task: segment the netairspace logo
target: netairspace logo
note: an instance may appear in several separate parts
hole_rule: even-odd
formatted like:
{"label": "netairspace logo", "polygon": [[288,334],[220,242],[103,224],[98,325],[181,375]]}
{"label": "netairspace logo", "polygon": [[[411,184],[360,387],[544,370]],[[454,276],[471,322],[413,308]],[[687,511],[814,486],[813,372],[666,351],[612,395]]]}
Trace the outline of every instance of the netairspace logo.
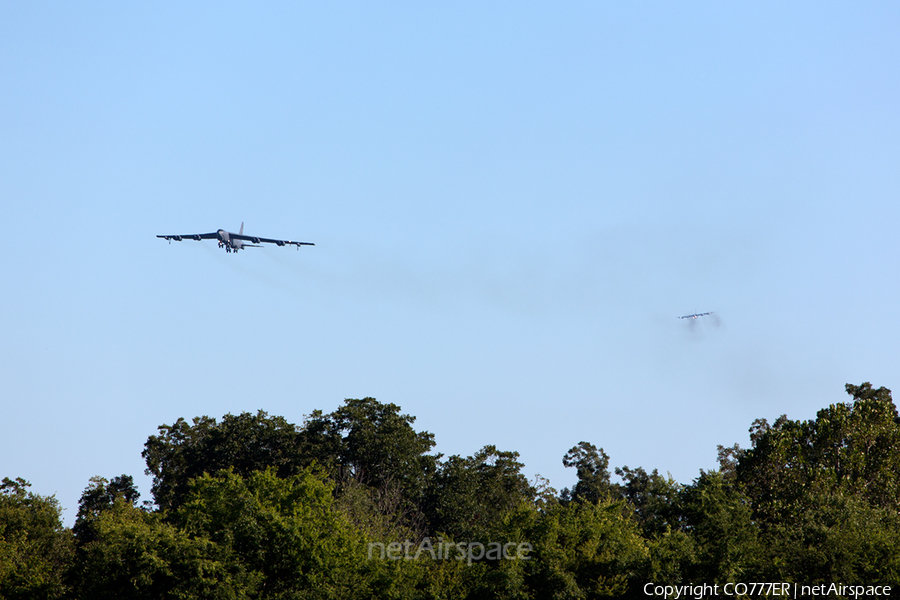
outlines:
{"label": "netairspace logo", "polygon": [[646,596],[659,596],[669,599],[677,600],[689,598],[699,600],[706,598],[721,596],[726,597],[765,597],[808,598],[822,596],[852,598],[891,596],[892,587],[879,585],[853,585],[835,584],[806,585],[786,582],[737,582],[723,584],[692,584],[676,586],[650,583],[646,584],[643,591]]}
{"label": "netairspace logo", "polygon": [[483,560],[530,560],[529,553],[533,551],[532,545],[526,542],[490,542],[486,544],[479,542],[446,542],[440,537],[435,545],[429,537],[425,537],[417,544],[411,541],[387,543],[373,542],[368,543],[368,559],[417,560],[424,558],[434,560],[466,560],[468,565]]}

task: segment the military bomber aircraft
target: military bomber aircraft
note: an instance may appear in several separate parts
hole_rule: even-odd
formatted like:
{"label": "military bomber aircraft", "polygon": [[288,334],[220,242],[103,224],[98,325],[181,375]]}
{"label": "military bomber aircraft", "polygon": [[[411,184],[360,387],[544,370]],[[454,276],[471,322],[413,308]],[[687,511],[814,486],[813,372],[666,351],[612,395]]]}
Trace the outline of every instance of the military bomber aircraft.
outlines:
{"label": "military bomber aircraft", "polygon": [[220,229],[212,233],[196,234],[174,235],[157,235],[158,238],[162,238],[167,240],[171,243],[172,240],[181,242],[184,238],[198,241],[208,239],[218,239],[218,248],[225,248],[228,253],[235,252],[248,247],[261,247],[261,243],[272,243],[280,246],[291,245],[295,245],[299,251],[300,245],[315,245],[314,243],[272,239],[254,236],[248,236],[243,234],[244,223],[242,223],[239,233],[233,233]]}

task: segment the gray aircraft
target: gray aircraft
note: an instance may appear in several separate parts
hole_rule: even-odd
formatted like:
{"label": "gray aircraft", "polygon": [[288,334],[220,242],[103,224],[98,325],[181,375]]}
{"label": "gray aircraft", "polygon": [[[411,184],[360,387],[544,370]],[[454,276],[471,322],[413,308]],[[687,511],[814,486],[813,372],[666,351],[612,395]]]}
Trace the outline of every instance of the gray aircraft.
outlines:
{"label": "gray aircraft", "polygon": [[156,237],[166,239],[171,243],[172,240],[181,241],[184,239],[190,239],[198,241],[206,239],[217,239],[219,248],[225,248],[228,253],[234,252],[237,253],[241,249],[249,247],[261,247],[261,243],[272,243],[279,246],[292,245],[296,245],[298,250],[301,245],[315,245],[314,243],[272,239],[254,236],[247,236],[243,234],[244,223],[242,223],[238,234],[233,233],[220,229],[212,233],[196,234],[174,235],[159,235]]}
{"label": "gray aircraft", "polygon": [[712,310],[711,312],[700,313],[696,313],[694,314],[677,317],[677,318],[682,319],[691,319],[695,320],[699,317],[705,316],[713,314]]}

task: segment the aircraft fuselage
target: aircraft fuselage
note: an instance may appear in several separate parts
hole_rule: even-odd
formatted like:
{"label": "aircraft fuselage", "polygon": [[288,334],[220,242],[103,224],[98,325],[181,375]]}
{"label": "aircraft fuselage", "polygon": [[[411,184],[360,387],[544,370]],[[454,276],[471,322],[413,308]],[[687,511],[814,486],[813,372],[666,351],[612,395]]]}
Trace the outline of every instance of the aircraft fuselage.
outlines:
{"label": "aircraft fuselage", "polygon": [[227,252],[237,252],[245,247],[245,245],[252,246],[252,244],[245,244],[245,242],[232,236],[236,235],[219,228],[217,231],[218,241],[219,239],[218,245],[220,248],[224,247]]}

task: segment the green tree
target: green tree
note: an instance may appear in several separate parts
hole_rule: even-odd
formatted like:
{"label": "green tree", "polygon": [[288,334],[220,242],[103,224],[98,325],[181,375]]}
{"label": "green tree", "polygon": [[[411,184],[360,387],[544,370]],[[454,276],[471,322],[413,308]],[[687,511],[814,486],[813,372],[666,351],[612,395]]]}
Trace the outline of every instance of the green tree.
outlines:
{"label": "green tree", "polygon": [[352,479],[371,487],[385,489],[397,485],[409,500],[418,501],[435,469],[439,456],[429,454],[435,444],[433,433],[417,432],[413,427],[415,417],[401,413],[398,405],[380,403],[376,399],[367,397],[362,399],[346,399],[344,406],[327,415],[315,410],[307,419],[303,428],[304,448],[320,464],[329,469],[339,486]]}
{"label": "green tree", "polygon": [[690,579],[696,582],[723,583],[748,580],[746,576],[756,568],[759,553],[758,530],[753,522],[749,500],[742,492],[739,486],[719,472],[701,472],[700,477],[691,485],[682,489],[680,504],[684,531],[688,532],[693,541],[693,563],[689,569]]}
{"label": "green tree", "polygon": [[[661,534],[645,540],[648,546],[649,559],[645,566],[645,574],[641,581],[648,582],[650,581],[665,585],[675,585],[695,582],[696,566],[699,561],[698,552],[698,546],[693,537],[686,531],[682,529],[668,529]],[[633,589],[633,594],[636,598],[643,592]]]}
{"label": "green tree", "polygon": [[351,523],[371,540],[385,543],[408,540],[418,540],[427,534],[426,518],[418,506],[409,502],[405,497],[402,489],[396,485],[389,485],[382,488],[372,488],[354,480],[344,481],[340,494],[335,497],[335,508],[345,514]]}
{"label": "green tree", "polygon": [[[640,467],[633,469],[626,466],[614,470],[624,481],[618,488],[627,505],[626,514],[637,524],[647,545],[649,559],[645,562],[643,581],[651,581],[669,585],[682,584],[693,580],[696,571],[698,546],[686,518],[683,494],[686,488],[670,477],[662,477],[655,468],[650,474]],[[632,589],[632,594],[641,595],[643,591]]]}
{"label": "green tree", "polygon": [[767,580],[793,581],[809,585],[824,584],[839,581],[849,585],[900,584],[900,516],[895,511],[871,505],[862,498],[836,493],[814,494],[794,519],[769,524],[761,536],[764,559],[756,575]]}
{"label": "green tree", "polygon": [[614,470],[625,481],[619,488],[622,496],[626,499],[633,510],[633,515],[646,538],[653,538],[682,527],[681,510],[679,500],[682,487],[670,477],[666,478],[661,476],[655,468],[649,475],[642,467],[632,469],[626,466]]}
{"label": "green tree", "polygon": [[150,436],[142,453],[147,465],[146,473],[153,476],[152,493],[158,508],[165,510],[177,507],[187,492],[189,481],[204,474],[230,468],[239,476],[270,467],[275,467],[279,476],[286,477],[296,474],[309,464],[310,459],[303,452],[301,435],[298,428],[281,417],[271,417],[261,409],[256,414],[244,413],[237,415],[226,414],[220,423],[207,416],[194,418],[190,425],[181,417],[172,425],[159,425],[159,435]]}
{"label": "green tree", "polygon": [[529,533],[534,545],[532,560],[525,563],[527,585],[535,598],[588,598],[621,597],[643,580],[649,554],[646,544],[640,535],[635,524],[623,510],[622,501],[602,500],[596,503],[584,501],[563,502],[547,507]]}
{"label": "green tree", "polygon": [[198,477],[190,482],[186,500],[171,517],[193,538],[212,540],[225,554],[230,571],[248,573],[257,583],[256,592],[261,599],[304,599],[364,597],[368,579],[363,575],[365,552],[363,536],[349,524],[345,516],[333,508],[332,487],[322,477],[307,469],[291,477],[279,478],[274,467],[242,477],[230,470]]}
{"label": "green tree", "polygon": [[78,548],[78,560],[72,571],[71,578],[76,598],[89,598],[99,600],[144,600],[202,598],[235,600],[256,597],[259,580],[240,565],[228,560],[228,553],[204,536],[192,536],[175,526],[164,521],[161,514],[140,510],[121,496],[117,496],[111,505],[102,510],[92,522],[92,539]]}
{"label": "green tree", "polygon": [[833,404],[818,411],[815,420],[797,421],[782,416],[771,425],[764,420],[757,420],[751,429],[752,448],[731,453],[735,479],[749,498],[753,519],[757,525],[764,558],[759,568],[761,576],[813,583],[839,580],[849,583],[900,581],[896,549],[900,526],[897,516],[900,509],[900,427],[897,410],[887,388],[873,389],[869,382],[858,385],[846,384],[846,390],[853,398],[852,402]]}
{"label": "green tree", "polygon": [[595,503],[610,496],[616,492],[615,487],[610,483],[609,462],[609,457],[602,448],[598,449],[593,444],[583,441],[566,452],[562,460],[563,465],[568,468],[575,468],[577,473],[578,481],[572,490],[564,489],[561,493],[563,500],[584,500]]}
{"label": "green tree", "polygon": [[237,475],[244,475],[273,466],[279,477],[287,478],[316,463],[326,469],[336,483],[338,493],[351,480],[382,491],[402,490],[404,499],[416,504],[425,488],[439,457],[428,454],[434,446],[434,436],[427,432],[416,432],[412,426],[416,418],[401,413],[397,405],[379,403],[375,398],[347,399],[344,405],[328,415],[315,410],[300,427],[261,411],[256,414],[225,415],[220,423],[207,416],[194,418],[191,425],[182,418],[172,425],[160,425],[158,435],[150,436],[142,453],[147,465],[146,473],[153,476],[152,492],[158,508],[165,510],[175,508],[183,501],[190,480],[201,475],[231,468]]}
{"label": "green tree", "polygon": [[56,498],[37,495],[28,491],[29,483],[21,478],[12,479],[4,478],[0,484],[0,598],[13,600],[61,598],[65,591],[64,576],[73,558],[73,542],[71,532],[63,527],[61,521],[61,510]]}
{"label": "green tree", "polygon": [[793,421],[782,415],[772,426],[763,419],[755,421],[751,430],[752,448],[741,452],[735,469],[737,477],[752,500],[756,516],[764,523],[795,519],[815,495],[836,493],[857,496],[871,505],[900,511],[900,474],[896,471],[900,460],[900,428],[897,410],[886,387],[873,390],[870,383],[858,386],[847,384],[846,391],[854,397],[853,403],[837,403],[818,411],[816,419],[809,421]]}
{"label": "green tree", "polygon": [[534,499],[535,492],[521,471],[524,465],[518,461],[519,453],[499,450],[494,446],[488,444],[473,456],[465,458],[455,455],[442,462],[433,478],[424,502],[424,508],[432,534],[442,533],[458,540],[474,541],[492,539],[496,532],[496,526],[502,523],[505,514]]}
{"label": "green tree", "polygon": [[114,478],[110,481],[100,477],[92,477],[89,485],[84,491],[79,502],[79,508],[73,530],[76,538],[81,545],[97,539],[92,525],[104,510],[107,510],[113,506],[117,498],[121,498],[134,507],[140,496],[131,476],[123,474]]}

